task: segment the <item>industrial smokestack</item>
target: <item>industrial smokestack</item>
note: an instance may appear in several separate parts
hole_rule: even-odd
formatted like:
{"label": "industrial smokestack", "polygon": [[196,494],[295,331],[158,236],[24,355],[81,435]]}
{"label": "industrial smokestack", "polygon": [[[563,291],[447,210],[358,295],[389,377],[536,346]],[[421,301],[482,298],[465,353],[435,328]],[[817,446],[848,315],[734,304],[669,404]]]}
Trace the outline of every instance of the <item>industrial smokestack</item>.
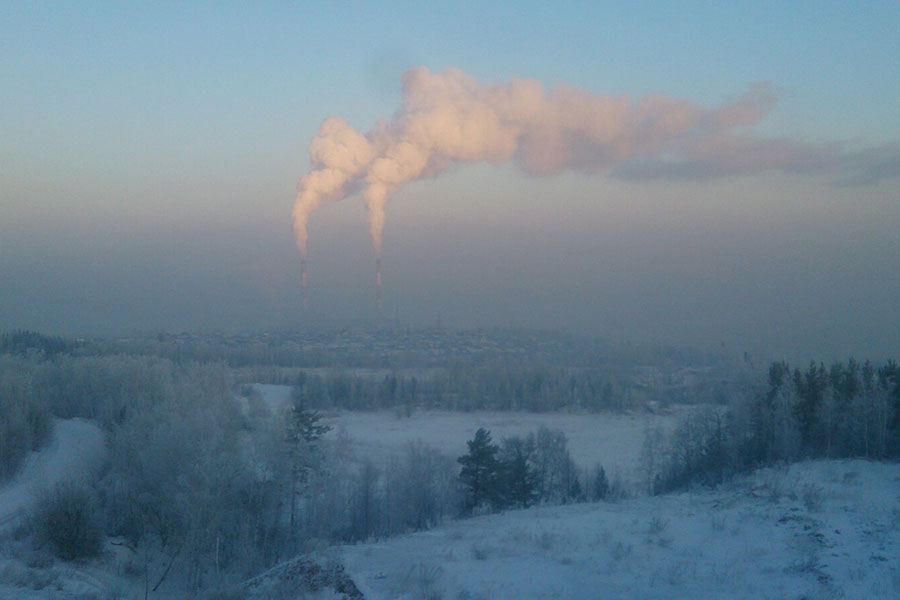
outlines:
{"label": "industrial smokestack", "polygon": [[[682,169],[686,176],[732,174],[807,165],[804,161],[816,148],[741,134],[771,110],[777,99],[769,86],[757,85],[734,101],[709,110],[682,99],[651,95],[636,101],[627,96],[596,95],[564,85],[547,92],[537,80],[513,79],[506,83],[481,83],[459,69],[450,68],[439,74],[419,66],[403,74],[403,105],[391,121],[381,121],[368,133],[360,133],[341,118],[327,117],[308,147],[312,170],[301,178],[293,210],[294,228],[299,251],[306,255],[308,215],[326,202],[338,200],[361,187],[376,256],[381,252],[386,200],[412,181],[437,175],[457,163],[486,161],[498,165],[513,159],[525,172],[545,177],[570,168],[589,173],[604,173],[628,167],[652,171],[672,172]],[[773,145],[779,152],[768,151]]]}
{"label": "industrial smokestack", "polygon": [[380,316],[383,307],[382,292],[382,278],[381,259],[380,257],[376,259],[376,304],[379,315]]}
{"label": "industrial smokestack", "polygon": [[307,270],[306,259],[302,257],[301,262],[301,295],[302,305],[304,309],[307,308]]}
{"label": "industrial smokestack", "polygon": [[497,165],[511,160],[530,175],[547,176],[571,169],[590,174],[612,173],[622,179],[675,179],[698,180],[768,171],[803,172],[832,169],[845,173],[847,181],[869,182],[896,175],[898,159],[896,144],[854,152],[843,151],[834,144],[807,144],[784,138],[763,138],[748,131],[773,109],[778,99],[771,86],[760,83],[732,101],[708,109],[683,99],[651,94],[640,99],[587,92],[563,84],[549,91],[537,80],[513,79],[505,83],[481,83],[459,69],[449,68],[438,74],[419,66],[403,74],[403,105],[390,121],[381,121],[367,133],[357,131],[341,118],[326,118],[308,147],[311,170],[301,178],[292,213],[297,244],[302,256],[306,256],[308,216],[324,203],[340,199],[361,189],[376,257],[380,256],[387,200],[411,182],[443,173],[455,164],[485,161]]}

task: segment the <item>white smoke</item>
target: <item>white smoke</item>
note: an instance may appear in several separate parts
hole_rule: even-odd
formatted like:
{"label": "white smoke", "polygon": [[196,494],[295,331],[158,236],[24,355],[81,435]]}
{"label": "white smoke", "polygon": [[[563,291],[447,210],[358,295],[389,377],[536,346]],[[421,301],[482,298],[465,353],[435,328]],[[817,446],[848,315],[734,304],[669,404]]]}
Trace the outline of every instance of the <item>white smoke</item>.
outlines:
{"label": "white smoke", "polygon": [[310,159],[314,169],[300,180],[298,194],[292,211],[296,241],[301,252],[305,257],[307,246],[307,225],[309,214],[325,201],[342,197],[346,184],[358,177],[360,172],[372,161],[376,154],[375,149],[366,137],[356,131],[342,119],[330,117],[321,124],[318,134],[314,137],[309,146]]}
{"label": "white smoke", "polygon": [[[292,217],[300,253],[306,254],[308,217],[324,201],[342,198],[350,188],[361,184],[376,255],[381,253],[386,200],[410,181],[440,173],[454,163],[485,161],[498,164],[514,159],[525,172],[543,177],[567,169],[611,174],[625,178],[705,178],[775,169],[794,171],[852,167],[866,176],[868,164],[852,166],[867,154],[843,152],[834,146],[814,146],[783,139],[760,138],[745,131],[773,108],[777,100],[769,85],[757,85],[733,102],[709,110],[687,101],[653,94],[636,101],[627,96],[598,95],[564,85],[547,92],[539,81],[515,78],[504,84],[481,84],[461,70],[450,68],[439,74],[418,66],[403,75],[403,106],[390,123],[383,122],[363,136],[340,118],[327,118],[308,148],[313,169],[301,179]],[[873,150],[890,177],[900,171],[897,148],[893,146]],[[884,168],[872,172],[883,176]]]}

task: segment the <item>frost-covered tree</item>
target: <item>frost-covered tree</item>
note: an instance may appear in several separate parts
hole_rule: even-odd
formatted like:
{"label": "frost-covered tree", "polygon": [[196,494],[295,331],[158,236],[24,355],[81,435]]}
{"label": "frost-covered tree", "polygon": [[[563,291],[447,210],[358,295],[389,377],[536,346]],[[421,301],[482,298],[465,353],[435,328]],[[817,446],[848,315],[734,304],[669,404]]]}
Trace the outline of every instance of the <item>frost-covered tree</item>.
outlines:
{"label": "frost-covered tree", "polygon": [[351,503],[351,520],[349,537],[353,540],[364,540],[376,532],[381,512],[380,508],[381,500],[378,486],[380,477],[379,471],[370,458],[366,458],[361,464],[355,481],[356,485]]}
{"label": "frost-covered tree", "polygon": [[286,438],[291,479],[289,488],[290,500],[290,529],[292,534],[296,534],[297,501],[300,490],[300,486],[308,480],[310,472],[316,468],[321,458],[317,446],[318,440],[332,428],[321,423],[321,414],[306,407],[304,395],[302,386],[295,386],[292,391],[292,402],[287,416],[286,433]]}
{"label": "frost-covered tree", "polygon": [[828,380],[824,365],[811,362],[808,369],[804,374],[797,368],[793,374],[793,385],[797,400],[794,410],[805,451],[809,453],[813,453],[824,444],[821,433],[818,429],[821,419],[821,407],[823,403]]}
{"label": "frost-covered tree", "polygon": [[567,447],[567,439],[563,431],[540,427],[534,437],[534,461],[539,497],[542,502],[560,503],[568,501],[572,496],[574,482],[577,478],[577,469]]}
{"label": "frost-covered tree", "polygon": [[458,481],[454,460],[420,441],[407,444],[403,455],[394,459],[385,472],[385,532],[389,534],[428,528],[436,524],[459,507]]}
{"label": "frost-covered tree", "polygon": [[29,451],[36,450],[50,437],[53,427],[49,404],[37,392],[34,380],[34,373],[38,367],[33,361],[3,356],[0,356],[0,483],[14,475],[20,464]]}

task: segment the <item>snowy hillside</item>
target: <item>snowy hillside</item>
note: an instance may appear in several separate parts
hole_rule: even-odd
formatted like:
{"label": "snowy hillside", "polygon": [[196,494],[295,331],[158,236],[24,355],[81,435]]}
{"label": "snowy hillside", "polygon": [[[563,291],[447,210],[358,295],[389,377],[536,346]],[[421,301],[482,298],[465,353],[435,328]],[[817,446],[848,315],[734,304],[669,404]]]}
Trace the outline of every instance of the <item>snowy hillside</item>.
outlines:
{"label": "snowy hillside", "polygon": [[[357,589],[367,600],[470,599],[515,599],[844,598],[900,598],[900,465],[855,460],[806,462],[787,467],[766,469],[716,489],[607,503],[541,507],[449,522],[432,530],[369,543],[329,549],[323,558],[298,557],[231,589],[229,598],[358,598]],[[80,565],[39,558],[19,543],[11,544],[9,557],[0,556],[0,598],[143,598],[143,582],[134,566],[139,557],[119,543],[108,539],[103,557]],[[73,422],[73,431],[57,428],[61,444],[70,436],[83,441],[93,439],[83,423]],[[186,597],[170,588],[161,597]],[[50,462],[52,446],[40,462]]]}
{"label": "snowy hillside", "polygon": [[[365,598],[369,600],[541,599],[816,598],[900,598],[900,464],[843,460],[807,462],[763,470],[714,489],[604,503],[547,506],[452,521],[428,531],[325,550],[325,555],[299,555],[247,581],[223,580],[233,598]],[[57,421],[52,444],[27,459],[20,474],[0,491],[0,598],[144,598],[144,568],[159,578],[166,565],[163,555],[138,554],[120,539],[106,538],[102,556],[84,562],[64,563],[14,535],[15,525],[37,490],[94,465],[103,453],[103,433],[94,423],[76,419]],[[503,413],[447,413],[437,411],[400,418],[388,413],[344,413],[330,422],[358,444],[357,452],[388,457],[410,441],[424,437],[449,454],[458,454],[478,426],[491,427],[498,437],[523,433],[543,424],[566,432],[577,461],[586,466],[598,461],[633,472],[644,428],[668,425],[675,417],[654,416]],[[182,575],[173,575],[154,597],[191,597]],[[283,388],[272,385],[264,399],[277,404],[288,400]]]}
{"label": "snowy hillside", "polygon": [[900,598],[900,466],[859,461],[819,461],[778,469],[768,469],[717,490],[638,499],[615,504],[588,504],[530,509],[454,522],[438,529],[379,542],[346,547],[342,558],[347,571],[368,600],[435,598],[544,598],[551,599],[624,598]]}
{"label": "snowy hillside", "polygon": [[12,525],[32,501],[35,493],[42,488],[50,488],[57,482],[65,478],[75,478],[98,464],[103,452],[103,433],[96,424],[82,419],[56,420],[51,444],[39,451],[31,453],[17,475],[11,482],[0,488],[0,533]]}

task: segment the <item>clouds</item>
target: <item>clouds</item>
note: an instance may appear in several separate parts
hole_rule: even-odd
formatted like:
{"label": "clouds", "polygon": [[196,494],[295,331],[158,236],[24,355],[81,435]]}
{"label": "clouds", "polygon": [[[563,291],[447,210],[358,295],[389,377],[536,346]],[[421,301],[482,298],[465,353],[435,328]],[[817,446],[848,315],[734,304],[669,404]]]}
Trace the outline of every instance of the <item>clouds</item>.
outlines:
{"label": "clouds", "polygon": [[686,100],[653,94],[636,100],[626,95],[595,94],[563,84],[547,92],[539,81],[515,78],[505,83],[481,83],[459,69],[449,68],[439,74],[419,66],[403,74],[403,106],[390,121],[382,121],[365,135],[356,131],[340,118],[326,118],[309,147],[312,170],[301,179],[293,213],[298,248],[306,255],[308,215],[326,201],[340,199],[360,185],[368,213],[370,231],[376,251],[380,255],[386,203],[391,195],[413,180],[437,175],[456,163],[487,161],[496,165],[511,161],[531,176],[550,176],[567,169],[631,180],[680,179],[702,180],[772,171],[831,174],[839,185],[861,185],[900,175],[900,151],[896,145],[851,151],[838,144],[814,144],[783,138],[764,138],[753,133],[753,127],[777,105],[777,95],[769,84],[756,84],[735,100],[709,109]]}

